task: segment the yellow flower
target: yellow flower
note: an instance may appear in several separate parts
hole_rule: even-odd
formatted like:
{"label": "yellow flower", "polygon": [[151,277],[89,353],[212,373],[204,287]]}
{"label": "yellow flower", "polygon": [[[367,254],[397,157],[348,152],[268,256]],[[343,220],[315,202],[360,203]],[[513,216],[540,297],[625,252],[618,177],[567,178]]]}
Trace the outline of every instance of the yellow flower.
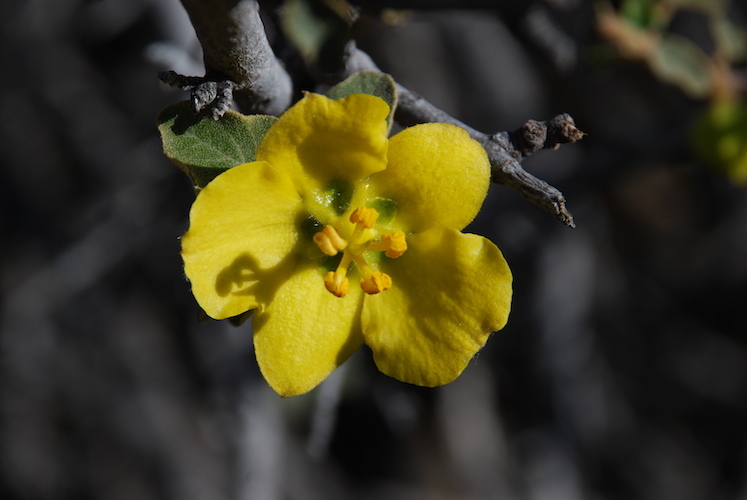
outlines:
{"label": "yellow flower", "polygon": [[505,326],[510,308],[512,275],[499,249],[484,237],[460,232],[478,213],[489,186],[489,166],[485,151],[460,128],[444,124],[425,124],[408,128],[387,139],[388,104],[374,96],[357,94],[335,101],[310,93],[277,120],[260,144],[255,162],[237,166],[216,177],[198,194],[190,213],[190,227],[182,242],[185,271],[199,305],[213,318],[224,319],[253,310],[254,345],[259,368],[268,382],[282,397],[302,394],[314,388],[364,343],[371,348],[378,370],[401,381],[429,387],[445,384],[457,378],[491,333]]}

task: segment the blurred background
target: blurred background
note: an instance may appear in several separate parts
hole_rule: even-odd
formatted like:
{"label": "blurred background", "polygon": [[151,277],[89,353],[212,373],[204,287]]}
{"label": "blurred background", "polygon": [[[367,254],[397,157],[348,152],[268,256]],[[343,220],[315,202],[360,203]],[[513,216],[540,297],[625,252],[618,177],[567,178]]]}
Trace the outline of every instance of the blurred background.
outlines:
{"label": "blurred background", "polygon": [[546,119],[566,111],[588,135],[579,143],[539,153],[523,163],[526,169],[563,190],[578,227],[569,229],[504,186],[493,185],[483,211],[470,229],[489,237],[502,249],[515,275],[515,297],[508,327],[494,335],[458,381],[435,390],[408,386],[377,372],[365,347],[312,394],[281,400],[258,375],[249,326],[202,320],[182,270],[179,242],[194,195],[189,180],[163,156],[154,119],[163,106],[188,97],[158,82],[158,70],[203,75],[199,44],[178,0],[4,0],[0,6],[0,308],[0,495],[3,499],[106,500],[464,499],[551,500],[602,499],[747,499],[747,194],[744,187],[747,135],[739,83],[746,11],[741,3],[689,1],[597,3],[581,0],[471,2],[490,9],[391,11],[367,3],[354,32],[360,46],[397,80],[470,125],[487,132],[517,129],[526,119]]}

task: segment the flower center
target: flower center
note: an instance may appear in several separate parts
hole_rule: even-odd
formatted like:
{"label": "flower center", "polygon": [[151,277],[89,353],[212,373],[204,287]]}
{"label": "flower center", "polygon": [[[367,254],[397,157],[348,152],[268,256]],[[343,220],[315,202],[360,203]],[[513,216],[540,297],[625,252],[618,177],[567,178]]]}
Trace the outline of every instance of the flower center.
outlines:
{"label": "flower center", "polygon": [[405,234],[401,231],[381,235],[380,239],[376,239],[377,233],[372,229],[379,215],[375,209],[363,207],[359,207],[354,210],[349,219],[354,225],[353,233],[347,240],[342,238],[334,227],[329,225],[325,226],[323,230],[314,235],[314,241],[325,254],[333,256],[342,250],[343,256],[336,270],[328,272],[324,278],[325,288],[338,297],[343,297],[347,294],[349,287],[349,281],[346,275],[350,262],[355,262],[361,273],[360,285],[364,292],[371,294],[375,294],[390,288],[392,284],[391,276],[372,268],[365,258],[364,251],[383,251],[387,257],[396,258],[403,254],[407,249]]}

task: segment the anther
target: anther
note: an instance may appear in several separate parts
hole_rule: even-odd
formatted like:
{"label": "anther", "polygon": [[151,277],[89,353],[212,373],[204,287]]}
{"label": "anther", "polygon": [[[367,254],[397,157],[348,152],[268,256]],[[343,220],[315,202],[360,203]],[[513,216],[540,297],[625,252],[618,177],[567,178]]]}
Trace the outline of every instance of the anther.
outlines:
{"label": "anther", "polygon": [[324,276],[324,281],[326,289],[337,297],[343,297],[347,294],[349,287],[349,280],[347,277],[340,273],[330,271]]}
{"label": "anther", "polygon": [[392,280],[390,276],[375,269],[368,278],[361,278],[360,283],[361,287],[365,293],[373,295],[388,289],[392,284]]}
{"label": "anther", "polygon": [[367,250],[372,251],[384,251],[386,256],[390,258],[396,258],[402,255],[407,250],[407,246],[405,234],[401,231],[382,235],[381,240],[373,242],[367,247]]}
{"label": "anther", "polygon": [[364,228],[368,229],[372,228],[379,216],[378,212],[374,209],[360,206],[354,210],[350,217],[350,221],[355,224],[361,224]]}
{"label": "anther", "polygon": [[322,231],[315,234],[313,238],[314,241],[324,253],[330,256],[334,256],[340,251],[345,249],[348,243],[341,237],[334,227],[327,225]]}
{"label": "anther", "polygon": [[402,255],[407,249],[407,245],[404,232],[400,231],[382,235],[382,240],[388,247],[385,253],[386,256],[390,258],[396,258]]}

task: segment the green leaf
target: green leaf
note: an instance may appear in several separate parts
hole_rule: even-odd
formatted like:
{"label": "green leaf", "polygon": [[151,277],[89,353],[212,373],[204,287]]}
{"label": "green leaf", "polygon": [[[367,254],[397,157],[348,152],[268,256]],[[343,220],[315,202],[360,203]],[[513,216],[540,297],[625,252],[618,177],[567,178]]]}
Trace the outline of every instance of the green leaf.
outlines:
{"label": "green leaf", "polygon": [[396,85],[393,79],[390,75],[373,71],[367,71],[358,73],[352,75],[345,80],[332,87],[326,94],[328,98],[336,100],[343,98],[353,94],[367,94],[379,97],[389,104],[390,108],[390,112],[387,118],[387,122],[391,130],[394,112],[397,104],[397,94]]}
{"label": "green leaf", "polygon": [[356,11],[344,0],[285,0],[280,16],[282,29],[288,39],[300,53],[308,66],[313,67],[323,73],[331,74],[340,71],[342,67],[344,50],[350,39],[350,28],[357,15]]}
{"label": "green leaf", "polygon": [[735,24],[725,17],[715,18],[711,20],[711,30],[714,36],[715,41],[719,51],[725,58],[728,62],[741,62],[747,59],[747,33],[741,29]]}
{"label": "green leaf", "polygon": [[241,164],[255,161],[256,150],[271,125],[276,121],[276,117],[260,115],[246,116],[230,110],[218,121],[212,119],[209,113],[195,113],[189,101],[183,101],[168,106],[159,114],[157,122],[166,156],[187,174],[196,189],[200,189],[222,172]]}
{"label": "green leaf", "polygon": [[663,23],[659,12],[658,4],[651,0],[624,0],[620,9],[620,13],[622,17],[635,26],[642,29],[660,29]]}
{"label": "green leaf", "polygon": [[711,83],[708,58],[702,50],[692,41],[679,35],[669,34],[664,36],[649,60],[649,65],[652,71],[660,80],[676,85],[692,97],[699,98],[707,96],[711,88]]}

